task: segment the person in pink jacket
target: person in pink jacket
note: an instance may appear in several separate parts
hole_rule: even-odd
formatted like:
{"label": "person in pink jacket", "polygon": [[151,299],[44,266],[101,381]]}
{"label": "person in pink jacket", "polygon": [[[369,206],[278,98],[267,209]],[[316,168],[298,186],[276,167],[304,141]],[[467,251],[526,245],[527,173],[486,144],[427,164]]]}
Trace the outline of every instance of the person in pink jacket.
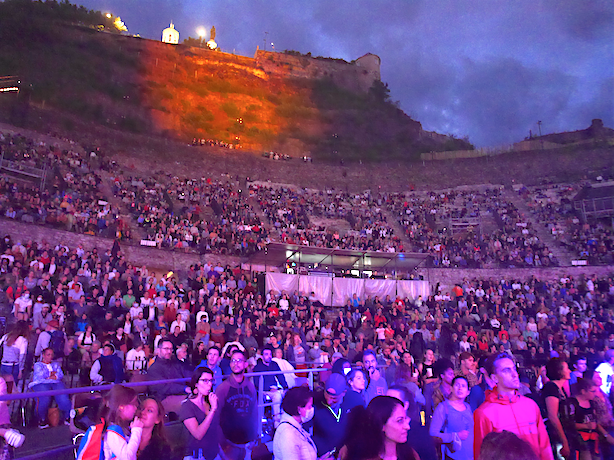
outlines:
{"label": "person in pink jacket", "polygon": [[493,355],[487,360],[486,369],[497,386],[491,391],[487,391],[485,402],[477,408],[474,414],[474,458],[479,458],[481,446],[484,438],[488,433],[507,431],[514,433],[530,444],[540,460],[554,460],[549,439],[538,405],[531,399],[518,394],[520,382],[515,363],[507,354],[503,353],[498,355]]}

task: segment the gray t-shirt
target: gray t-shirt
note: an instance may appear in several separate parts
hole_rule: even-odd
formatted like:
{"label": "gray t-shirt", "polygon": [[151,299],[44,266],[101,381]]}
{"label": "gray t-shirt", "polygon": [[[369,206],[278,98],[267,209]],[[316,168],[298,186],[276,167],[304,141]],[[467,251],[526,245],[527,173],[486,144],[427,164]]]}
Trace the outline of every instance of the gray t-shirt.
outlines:
{"label": "gray t-shirt", "polygon": [[364,395],[367,406],[371,400],[377,396],[382,395],[386,395],[388,388],[387,383],[382,372],[380,370],[380,378],[376,380],[371,378],[369,385],[366,389]]}

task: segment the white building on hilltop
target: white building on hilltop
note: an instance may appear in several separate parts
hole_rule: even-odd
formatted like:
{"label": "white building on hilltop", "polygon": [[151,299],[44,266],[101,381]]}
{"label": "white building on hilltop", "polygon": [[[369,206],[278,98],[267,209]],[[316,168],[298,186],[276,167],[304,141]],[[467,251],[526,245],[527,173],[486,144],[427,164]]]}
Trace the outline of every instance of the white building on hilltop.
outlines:
{"label": "white building on hilltop", "polygon": [[164,43],[174,44],[178,44],[179,42],[179,32],[174,28],[174,24],[171,22],[169,27],[164,29],[162,33],[162,40],[160,40]]}

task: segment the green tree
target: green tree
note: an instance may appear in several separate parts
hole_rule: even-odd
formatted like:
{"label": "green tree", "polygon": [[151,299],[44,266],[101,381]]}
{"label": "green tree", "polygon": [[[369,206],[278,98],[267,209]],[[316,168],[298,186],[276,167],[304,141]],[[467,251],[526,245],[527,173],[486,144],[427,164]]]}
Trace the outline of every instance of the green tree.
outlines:
{"label": "green tree", "polygon": [[204,43],[204,39],[198,38],[189,37],[185,39],[184,38],[183,44],[188,46],[195,47],[202,47]]}
{"label": "green tree", "polygon": [[376,80],[373,84],[369,90],[369,95],[375,100],[379,102],[386,103],[391,102],[390,95],[390,90],[387,83],[383,83],[381,80]]}

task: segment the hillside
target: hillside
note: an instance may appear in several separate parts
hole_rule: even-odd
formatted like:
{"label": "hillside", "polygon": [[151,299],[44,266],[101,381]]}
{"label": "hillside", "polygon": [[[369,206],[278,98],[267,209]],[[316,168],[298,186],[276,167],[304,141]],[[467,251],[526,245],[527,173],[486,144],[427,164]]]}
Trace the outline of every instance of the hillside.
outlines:
{"label": "hillside", "polygon": [[[10,0],[0,3],[0,75],[18,75],[27,89],[31,85],[30,105],[52,112],[58,130],[71,132],[78,121],[133,133],[161,136],[185,142],[201,138],[236,144],[245,151],[258,152],[274,150],[294,156],[308,155],[320,159],[332,161],[414,159],[422,152],[471,148],[468,142],[424,131],[419,122],[413,120],[392,103],[387,87],[378,80],[366,91],[353,91],[345,88],[325,72],[318,78],[300,78],[282,53],[267,53],[261,60],[180,45],[170,45],[117,33],[103,15],[64,3]],[[271,63],[276,63],[278,68],[271,70]]]}

